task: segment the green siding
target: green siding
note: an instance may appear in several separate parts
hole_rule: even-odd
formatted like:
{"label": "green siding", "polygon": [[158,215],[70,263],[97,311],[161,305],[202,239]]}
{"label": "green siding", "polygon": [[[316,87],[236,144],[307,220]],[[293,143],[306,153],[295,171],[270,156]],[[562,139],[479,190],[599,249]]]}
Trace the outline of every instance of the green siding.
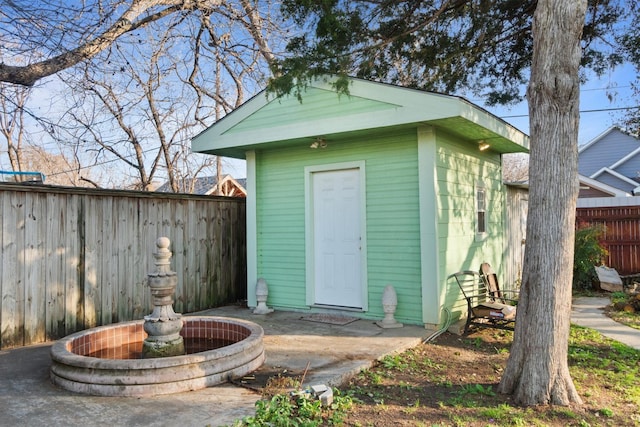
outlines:
{"label": "green siding", "polygon": [[258,277],[264,277],[269,284],[269,305],[285,308],[306,308],[305,253],[304,167],[308,166],[365,160],[367,241],[368,311],[362,316],[377,319],[383,317],[381,302],[382,292],[387,283],[395,286],[399,302],[396,317],[399,321],[417,324],[421,323],[421,285],[417,157],[416,130],[409,130],[399,133],[378,135],[341,142],[329,142],[329,148],[313,151],[306,147],[256,152]]}
{"label": "green siding", "polygon": [[230,134],[259,129],[263,129],[291,124],[297,124],[314,120],[337,118],[357,114],[397,108],[397,105],[382,102],[360,97],[344,95],[338,96],[335,91],[326,90],[315,88],[308,88],[301,102],[295,97],[291,96],[277,99],[261,108],[250,116],[229,129],[225,134]]}
{"label": "green siding", "polygon": [[[418,187],[417,135],[415,129],[336,142],[331,140],[327,149],[311,150],[305,146],[256,152],[258,277],[264,277],[270,285],[269,304],[275,307],[306,309],[305,223],[304,168],[308,166],[358,161],[365,161],[367,244],[368,310],[362,317],[377,319],[384,316],[380,302],[384,286],[394,284],[399,302],[396,317],[401,322],[417,324],[423,323],[422,312],[421,256]],[[501,181],[500,155],[493,153],[481,153],[472,145],[459,142],[452,136],[439,131],[437,135],[436,162],[437,221],[439,277],[444,282],[451,273],[465,269],[477,270],[481,262],[489,261],[498,272],[501,267],[503,241],[505,234],[503,219],[504,191]],[[477,183],[482,183],[487,191],[487,238],[476,242],[475,223],[475,191]],[[460,305],[460,295],[454,283],[443,283],[439,303],[453,309],[453,315],[459,316],[464,307]],[[428,323],[437,323],[440,313],[427,313]]]}
{"label": "green siding", "polygon": [[[506,233],[503,214],[505,197],[505,191],[502,183],[500,155],[491,152],[483,153],[471,146],[455,142],[451,136],[441,132],[438,135],[437,155],[438,221],[438,242],[440,278],[444,281],[441,298],[441,304],[452,309],[453,315],[457,317],[466,309],[455,281],[445,281],[449,275],[460,270],[478,270],[482,262],[489,262],[498,273],[501,269],[504,241]],[[487,206],[487,237],[481,240],[476,240],[476,220],[475,189],[480,182],[486,190]]]}

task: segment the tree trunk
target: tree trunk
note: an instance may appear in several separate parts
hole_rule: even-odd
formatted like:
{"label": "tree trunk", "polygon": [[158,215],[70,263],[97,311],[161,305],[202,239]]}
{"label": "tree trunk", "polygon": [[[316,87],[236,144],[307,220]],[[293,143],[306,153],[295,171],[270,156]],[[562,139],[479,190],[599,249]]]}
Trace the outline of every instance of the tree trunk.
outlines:
{"label": "tree trunk", "polygon": [[567,356],[570,325],[572,278],[576,201],[579,189],[577,175],[577,142],[579,119],[579,67],[581,55],[580,41],[588,0],[539,0],[535,11],[533,25],[534,48],[528,94],[531,139],[529,203],[527,235],[521,296],[518,306],[516,328],[510,356],[499,387],[500,392],[513,395],[516,403],[526,406],[544,404],[570,405],[582,403],[569,374]]}

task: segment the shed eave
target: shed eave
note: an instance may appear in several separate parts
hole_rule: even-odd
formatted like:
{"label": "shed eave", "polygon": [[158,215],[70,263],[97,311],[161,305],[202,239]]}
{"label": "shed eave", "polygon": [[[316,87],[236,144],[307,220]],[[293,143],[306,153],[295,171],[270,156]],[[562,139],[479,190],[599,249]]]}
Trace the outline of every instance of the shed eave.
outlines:
{"label": "shed eave", "polygon": [[[282,142],[309,139],[332,135],[373,130],[398,126],[403,127],[427,124],[443,128],[468,140],[488,140],[493,149],[501,153],[514,152],[527,152],[529,147],[528,138],[525,134],[483,109],[459,97],[405,88],[361,80],[353,79],[349,87],[349,95],[339,95],[364,98],[381,103],[379,110],[320,118],[314,117],[296,122],[237,131],[233,128],[245,120],[251,120],[251,116],[270,103],[290,100],[291,95],[270,100],[264,90],[221,120],[192,139],[192,148],[194,152],[208,153],[243,159],[246,151]],[[334,91],[330,81],[320,80],[310,85],[317,89]]]}

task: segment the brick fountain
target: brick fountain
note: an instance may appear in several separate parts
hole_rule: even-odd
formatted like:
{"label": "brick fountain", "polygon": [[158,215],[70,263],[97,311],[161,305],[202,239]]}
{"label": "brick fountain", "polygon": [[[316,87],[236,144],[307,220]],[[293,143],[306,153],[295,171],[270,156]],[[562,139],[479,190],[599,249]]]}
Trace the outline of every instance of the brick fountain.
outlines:
{"label": "brick fountain", "polygon": [[79,393],[106,396],[146,396],[175,393],[200,389],[223,383],[233,378],[241,377],[259,368],[264,362],[263,330],[259,325],[245,320],[212,316],[183,316],[174,312],[172,305],[177,279],[177,274],[169,269],[169,261],[171,256],[169,239],[162,237],[156,241],[157,250],[154,254],[156,271],[148,275],[154,306],[153,312],[140,321],[124,322],[90,329],[70,335],[54,343],[51,350],[52,365],[50,370],[51,382],[62,388]]}

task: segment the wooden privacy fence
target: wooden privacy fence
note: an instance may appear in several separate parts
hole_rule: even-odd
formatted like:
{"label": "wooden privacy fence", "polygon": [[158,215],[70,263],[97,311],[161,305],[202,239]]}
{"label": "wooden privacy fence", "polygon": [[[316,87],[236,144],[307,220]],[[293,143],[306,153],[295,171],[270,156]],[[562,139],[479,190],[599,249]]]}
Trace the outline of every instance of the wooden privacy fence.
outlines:
{"label": "wooden privacy fence", "polygon": [[603,227],[604,233],[601,243],[605,246],[609,253],[606,265],[615,268],[621,276],[640,273],[640,206],[617,206],[613,207],[603,207],[577,208],[576,223],[580,226],[584,224],[591,225],[599,225]]}
{"label": "wooden privacy fence", "polygon": [[146,281],[148,273],[155,270],[153,254],[156,239],[161,236],[170,237],[172,254],[171,267],[178,275],[175,303],[175,311],[187,313],[235,302],[246,297],[246,244],[244,199],[119,191],[93,190],[12,184],[0,184],[0,269],[0,287],[2,299],[0,306],[0,348],[32,344],[60,338],[70,333],[87,328],[127,320],[140,319],[151,311],[152,305]]}

